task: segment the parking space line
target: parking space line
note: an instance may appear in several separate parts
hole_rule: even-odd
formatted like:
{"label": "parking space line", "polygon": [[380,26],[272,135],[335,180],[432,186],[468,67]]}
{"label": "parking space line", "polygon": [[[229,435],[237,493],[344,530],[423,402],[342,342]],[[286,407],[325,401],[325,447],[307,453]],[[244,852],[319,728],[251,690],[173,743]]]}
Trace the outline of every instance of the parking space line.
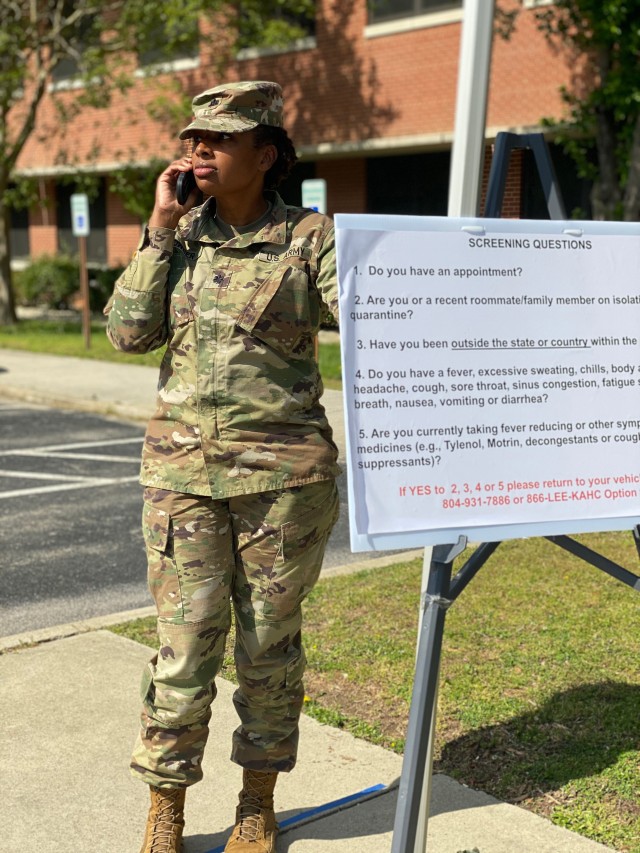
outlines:
{"label": "parking space line", "polygon": [[105,478],[96,478],[80,482],[62,483],[55,485],[12,490],[13,491],[0,492],[0,500],[26,496],[85,488],[95,488],[138,481],[138,475],[133,476],[107,479]]}
{"label": "parking space line", "polygon": [[23,450],[15,450],[7,451],[5,455],[20,455],[26,453],[34,453],[49,452],[66,451],[83,448],[96,447],[106,447],[130,443],[142,443],[144,437],[142,436],[128,438],[97,441],[68,443],[69,444],[46,445],[39,447],[33,448],[27,451]]}
{"label": "parking space line", "polygon": [[131,457],[125,456],[119,456],[104,454],[95,454],[68,452],[51,452],[37,449],[35,450],[13,451],[8,454],[0,454],[1,455],[21,456],[34,458],[48,458],[68,460],[84,460],[97,461],[120,462],[140,462],[140,456],[135,456]]}
{"label": "parking space line", "polygon": [[26,472],[14,470],[0,469],[0,478],[31,479],[49,480],[78,482],[85,481],[96,481],[96,476],[71,475],[31,472]]}

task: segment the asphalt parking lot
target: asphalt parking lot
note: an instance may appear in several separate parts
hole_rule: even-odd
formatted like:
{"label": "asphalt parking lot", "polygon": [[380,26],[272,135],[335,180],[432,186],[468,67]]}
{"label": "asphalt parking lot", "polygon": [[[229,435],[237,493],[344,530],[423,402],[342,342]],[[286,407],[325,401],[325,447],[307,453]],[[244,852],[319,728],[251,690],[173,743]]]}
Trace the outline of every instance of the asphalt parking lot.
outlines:
{"label": "asphalt parking lot", "polygon": [[148,605],[142,537],[139,530],[141,491],[137,485],[142,427],[87,414],[3,402],[0,406],[0,535],[3,543],[0,587],[1,633],[5,635],[127,609]]}
{"label": "asphalt parking lot", "polygon": [[[146,585],[146,564],[140,525],[142,490],[138,483],[139,460],[144,429],[141,425],[87,413],[0,401],[0,539],[3,545],[0,566],[0,635],[4,636],[151,605]],[[329,543],[323,569],[328,569],[376,557],[381,554],[354,554],[350,551],[345,476],[338,481],[341,497],[341,515]]]}

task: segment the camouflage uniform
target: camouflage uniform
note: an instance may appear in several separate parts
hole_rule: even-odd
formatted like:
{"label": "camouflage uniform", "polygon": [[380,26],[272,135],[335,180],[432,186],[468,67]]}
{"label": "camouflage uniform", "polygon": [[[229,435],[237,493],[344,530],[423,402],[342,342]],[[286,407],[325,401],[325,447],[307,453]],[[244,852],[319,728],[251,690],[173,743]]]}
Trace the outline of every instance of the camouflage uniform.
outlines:
{"label": "camouflage uniform", "polygon": [[337,517],[337,450],[321,403],[322,384],[314,357],[313,338],[326,311],[337,315],[334,238],[331,220],[309,210],[287,207],[274,192],[270,217],[260,230],[227,238],[216,222],[213,199],[187,213],[176,231],[160,228],[148,230],[134,258],[118,282],[108,309],[108,334],[115,347],[126,352],[144,352],[167,344],[160,374],[157,409],[147,428],[140,481],[145,485],[144,532],[149,562],[149,583],[158,608],[159,653],[149,665],[143,689],[142,730],[132,759],[132,771],[156,786],[189,785],[201,778],[200,761],[230,618],[230,597],[234,604],[237,634],[235,654],[239,685],[233,700],[242,722],[234,737],[232,758],[246,768],[289,771],[295,762],[298,719],[302,702],[304,658],[300,635],[300,604],[317,579],[328,535]]}

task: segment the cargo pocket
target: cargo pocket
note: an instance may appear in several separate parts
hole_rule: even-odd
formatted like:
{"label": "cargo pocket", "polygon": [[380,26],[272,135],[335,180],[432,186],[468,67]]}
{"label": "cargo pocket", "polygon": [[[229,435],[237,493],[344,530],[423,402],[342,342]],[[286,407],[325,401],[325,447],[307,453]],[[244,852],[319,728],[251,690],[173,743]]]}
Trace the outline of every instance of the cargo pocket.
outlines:
{"label": "cargo pocket", "polygon": [[148,585],[155,602],[159,619],[169,619],[183,616],[183,608],[180,583],[173,552],[173,540],[170,516],[164,511],[145,502],[143,509],[143,534],[146,547],[148,566]]}
{"label": "cargo pocket", "polygon": [[274,572],[264,598],[263,616],[266,620],[279,621],[287,618],[296,611],[316,583],[321,570],[327,539],[338,517],[339,507],[337,489],[333,481],[307,485],[305,489],[322,489],[323,493],[319,503],[306,511],[298,518],[282,525],[279,553],[274,568]]}

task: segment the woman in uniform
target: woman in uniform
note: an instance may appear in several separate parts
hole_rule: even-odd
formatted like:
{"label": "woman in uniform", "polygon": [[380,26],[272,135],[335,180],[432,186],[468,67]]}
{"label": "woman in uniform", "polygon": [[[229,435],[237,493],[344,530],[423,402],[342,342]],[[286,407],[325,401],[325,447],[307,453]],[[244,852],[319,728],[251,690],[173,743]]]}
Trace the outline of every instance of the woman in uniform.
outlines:
{"label": "woman in uniform", "polygon": [[[337,450],[321,403],[322,385],[314,355],[314,338],[324,316],[338,313],[334,237],[331,219],[310,210],[287,206],[274,189],[294,165],[297,156],[283,125],[283,94],[276,82],[248,81],[217,86],[193,98],[193,119],[179,137],[192,140],[192,155],[172,162],[158,178],[155,205],[137,253],[119,280],[107,309],[109,338],[119,351],[142,353],[166,345],[160,373],[157,407],[145,434],[141,479],[144,489],[143,529],[147,552],[149,585],[158,610],[159,651],[145,670],[140,734],[133,753],[132,772],[150,786],[151,803],[142,853],[175,853],[182,849],[185,789],[199,780],[210,715],[233,607],[236,632],[234,655],[238,682],[233,701],[241,723],[233,735],[231,759],[243,768],[243,783],[227,853],[274,853],[277,830],[272,802],[277,774],[295,767],[305,662],[301,638],[301,603],[318,578],[327,539],[337,516]],[[196,185],[183,204],[175,196],[179,176],[192,170]],[[207,200],[196,207],[200,191]]]}

